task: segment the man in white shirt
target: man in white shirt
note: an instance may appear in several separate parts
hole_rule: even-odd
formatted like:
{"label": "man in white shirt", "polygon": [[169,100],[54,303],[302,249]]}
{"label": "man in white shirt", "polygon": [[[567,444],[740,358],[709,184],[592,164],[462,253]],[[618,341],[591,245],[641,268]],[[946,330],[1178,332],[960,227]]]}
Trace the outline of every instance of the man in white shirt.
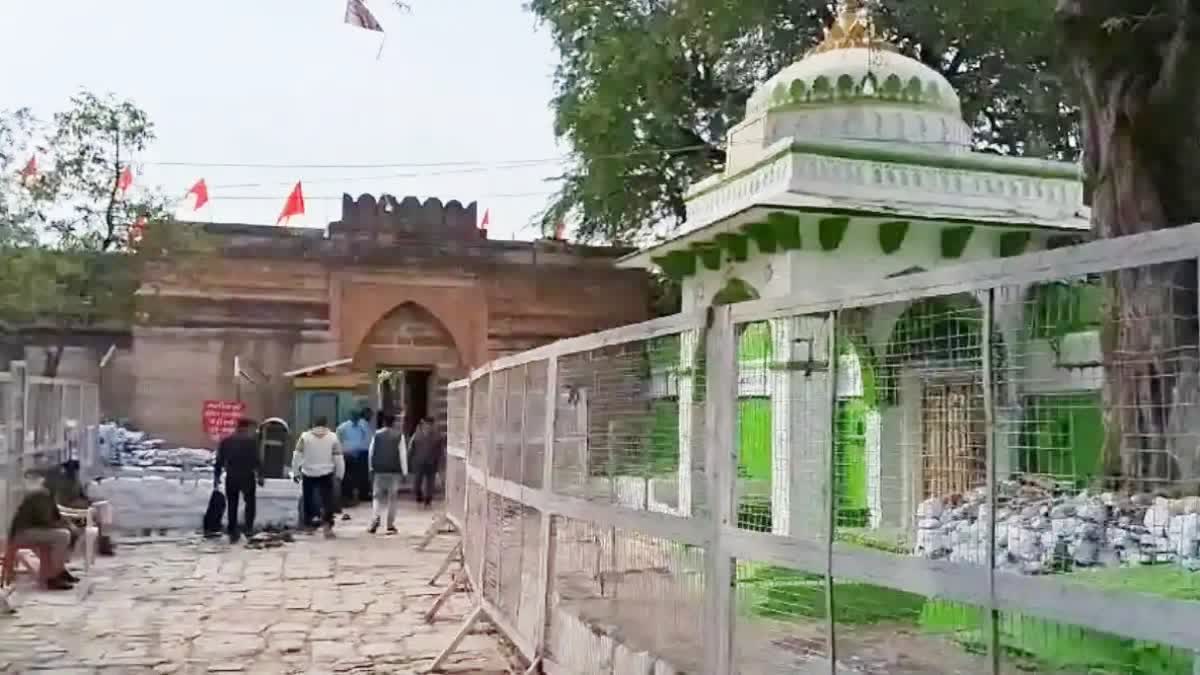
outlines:
{"label": "man in white shirt", "polygon": [[346,471],[341,447],[336,434],[329,430],[327,418],[317,417],[313,428],[301,434],[293,454],[292,469],[293,481],[302,482],[303,503],[311,506],[314,495],[319,497],[322,522],[326,538],[333,538],[334,480],[342,480]]}

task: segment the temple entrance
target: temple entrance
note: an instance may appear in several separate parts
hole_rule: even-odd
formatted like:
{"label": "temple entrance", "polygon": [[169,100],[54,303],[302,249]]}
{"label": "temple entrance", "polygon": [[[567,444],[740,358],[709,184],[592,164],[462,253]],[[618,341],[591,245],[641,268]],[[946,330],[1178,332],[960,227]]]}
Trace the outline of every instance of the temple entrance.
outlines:
{"label": "temple entrance", "polygon": [[415,303],[402,303],[379,319],[359,346],[354,359],[354,368],[372,378],[370,397],[373,408],[378,411],[377,424],[384,413],[395,414],[404,410],[404,431],[411,434],[423,416],[431,416],[442,433],[446,431],[446,388],[449,382],[462,376],[464,372],[461,358],[452,336],[442,323],[425,308]]}
{"label": "temple entrance", "polygon": [[[384,368],[379,371],[377,378],[379,383],[377,408],[381,418],[383,414],[393,415],[404,410],[403,430],[407,434],[412,434],[421,418],[430,415],[431,385],[434,379],[432,370],[416,368]],[[381,425],[381,419],[376,422]]]}

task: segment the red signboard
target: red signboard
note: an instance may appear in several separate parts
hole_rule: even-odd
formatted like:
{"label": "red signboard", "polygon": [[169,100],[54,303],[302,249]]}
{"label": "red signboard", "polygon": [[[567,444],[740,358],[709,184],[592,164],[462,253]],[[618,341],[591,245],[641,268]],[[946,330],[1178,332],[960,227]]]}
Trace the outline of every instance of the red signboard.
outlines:
{"label": "red signboard", "polygon": [[238,419],[244,415],[245,409],[245,403],[236,401],[208,400],[203,403],[202,421],[205,433],[213,440],[217,441],[234,433]]}

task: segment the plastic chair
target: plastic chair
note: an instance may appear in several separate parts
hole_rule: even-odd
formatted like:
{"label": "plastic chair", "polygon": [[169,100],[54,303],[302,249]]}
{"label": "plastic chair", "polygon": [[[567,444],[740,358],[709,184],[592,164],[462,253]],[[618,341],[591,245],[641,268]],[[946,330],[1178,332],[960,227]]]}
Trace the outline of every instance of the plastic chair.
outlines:
{"label": "plastic chair", "polygon": [[7,541],[4,546],[3,559],[0,563],[0,587],[11,587],[15,582],[16,574],[21,570],[17,568],[24,568],[24,571],[36,574],[38,570],[38,566],[32,563],[26,553],[30,552],[37,556],[39,562],[49,556],[49,547],[32,545],[19,545],[12,541]]}
{"label": "plastic chair", "polygon": [[84,573],[88,574],[98,552],[99,528],[95,523],[94,514],[95,508],[79,509],[73,509],[59,505],[59,510],[63,517],[83,523],[83,534],[78,538],[74,553],[82,557],[84,565]]}

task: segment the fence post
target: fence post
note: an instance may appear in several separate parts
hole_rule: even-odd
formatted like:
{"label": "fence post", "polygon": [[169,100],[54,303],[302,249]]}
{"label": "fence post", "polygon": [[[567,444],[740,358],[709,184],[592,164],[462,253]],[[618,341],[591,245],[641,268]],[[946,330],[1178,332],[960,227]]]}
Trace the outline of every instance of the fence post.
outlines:
{"label": "fence post", "polygon": [[[541,558],[539,562],[537,596],[539,602],[534,647],[540,656],[549,652],[547,641],[553,603],[553,583],[555,572],[556,540],[555,514],[547,508],[541,512],[540,545]],[[547,364],[543,442],[544,449],[541,488],[544,493],[553,492],[553,473],[555,450],[555,433],[558,393],[558,356],[550,355]]]}
{"label": "fence post", "polygon": [[483,602],[485,596],[487,551],[491,500],[488,485],[488,479],[490,475],[490,457],[495,441],[496,422],[493,402],[495,390],[495,373],[490,362],[487,371],[488,377],[487,418],[489,429],[484,430],[487,438],[482,447],[481,468],[483,477],[482,494],[483,502],[481,510],[482,522],[482,532],[477,570],[477,597],[479,604]]}
{"label": "fence post", "polygon": [[981,364],[982,390],[985,433],[985,462],[988,508],[987,530],[988,602],[986,623],[990,669],[993,675],[1000,674],[1001,658],[999,628],[999,613],[997,608],[995,574],[996,570],[997,465],[995,435],[994,384],[992,341],[994,326],[995,289],[987,289],[982,308]]}
{"label": "fence post", "polygon": [[734,672],[734,571],[736,563],[722,545],[721,532],[723,527],[736,526],[736,500],[737,434],[735,413],[737,397],[737,361],[735,331],[730,307],[726,306],[708,310],[706,353],[705,439],[708,501],[710,508],[711,537],[706,552],[706,600],[705,643],[707,671],[713,675],[729,675]]}
{"label": "fence post", "polygon": [[11,444],[12,461],[10,465],[11,476],[15,479],[13,483],[14,489],[9,491],[10,507],[9,514],[13,513],[23,495],[26,446],[28,414],[28,393],[27,364],[23,361],[15,361],[10,364],[12,395],[12,427]]}
{"label": "fence post", "polygon": [[838,337],[840,310],[828,313],[827,378],[828,395],[826,401],[829,405],[827,421],[826,456],[826,473],[825,488],[822,492],[826,511],[825,530],[826,563],[825,568],[825,604],[828,635],[828,654],[831,674],[837,675],[837,652],[834,571],[834,545],[837,525],[838,505],[838,466],[837,462],[838,384],[837,380],[839,360]]}

